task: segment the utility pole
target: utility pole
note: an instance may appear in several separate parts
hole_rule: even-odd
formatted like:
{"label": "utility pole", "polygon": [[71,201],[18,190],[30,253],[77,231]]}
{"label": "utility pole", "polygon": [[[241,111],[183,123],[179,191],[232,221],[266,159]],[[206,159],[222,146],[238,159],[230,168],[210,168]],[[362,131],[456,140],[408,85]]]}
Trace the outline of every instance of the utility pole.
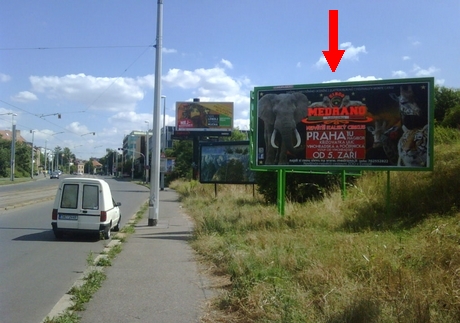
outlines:
{"label": "utility pole", "polygon": [[150,154],[149,147],[149,121],[145,120],[145,124],[146,122],[148,126],[147,125],[146,142],[146,152],[144,160],[145,176],[145,180],[147,184],[149,181],[149,152]]}
{"label": "utility pole", "polygon": [[151,177],[150,186],[149,209],[148,226],[157,226],[159,215],[159,184],[160,162],[160,114],[161,92],[162,54],[162,40],[163,0],[158,0],[157,5],[157,29],[156,52],[155,72],[154,95],[153,120],[152,126],[153,132],[152,140],[153,148],[151,162]]}
{"label": "utility pole", "polygon": [[47,139],[45,139],[45,154],[44,158],[45,156],[44,165],[44,175],[46,178],[46,174],[48,169],[48,164],[47,166],[48,161],[47,146]]}
{"label": "utility pole", "polygon": [[34,170],[34,134],[35,130],[30,130],[30,133],[32,133],[32,138],[31,161],[31,177],[33,180]]}
{"label": "utility pole", "polygon": [[[161,145],[162,149],[162,153],[160,157],[160,165],[161,163],[161,159],[164,159],[165,155],[166,145],[166,136],[165,119],[166,101],[166,97],[167,96],[163,95],[161,97],[163,100],[163,139]],[[164,171],[163,171],[160,166],[160,190],[164,190],[165,185],[164,180],[164,175],[165,177]]]}
{"label": "utility pole", "polygon": [[14,116],[16,116],[16,114],[12,114],[12,134],[11,153],[11,181],[14,181],[15,175],[14,176],[15,168],[15,151],[16,133],[16,123],[14,119]]}

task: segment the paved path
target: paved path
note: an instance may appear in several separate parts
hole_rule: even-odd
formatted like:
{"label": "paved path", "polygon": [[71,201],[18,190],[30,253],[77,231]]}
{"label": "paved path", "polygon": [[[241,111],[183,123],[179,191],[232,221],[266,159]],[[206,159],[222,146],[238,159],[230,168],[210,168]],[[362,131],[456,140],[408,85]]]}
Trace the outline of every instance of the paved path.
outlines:
{"label": "paved path", "polygon": [[86,310],[80,313],[82,318],[80,323],[96,323],[100,322],[123,323],[129,322],[162,323],[199,322],[204,304],[212,295],[205,278],[199,271],[194,257],[194,253],[187,241],[191,235],[192,223],[182,211],[178,199],[178,195],[172,190],[160,191],[159,221],[157,226],[151,227],[147,225],[148,213],[136,226],[136,232],[127,238],[127,242],[123,244],[123,250],[112,262],[112,266],[106,269],[107,279],[86,306]]}

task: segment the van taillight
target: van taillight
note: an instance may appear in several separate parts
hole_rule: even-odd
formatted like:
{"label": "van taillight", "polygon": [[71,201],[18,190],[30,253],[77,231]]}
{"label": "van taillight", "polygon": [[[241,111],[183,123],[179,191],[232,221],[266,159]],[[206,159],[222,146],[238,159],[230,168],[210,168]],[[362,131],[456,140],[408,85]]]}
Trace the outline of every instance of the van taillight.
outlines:
{"label": "van taillight", "polygon": [[100,222],[105,222],[107,219],[107,215],[106,211],[101,211],[100,218]]}
{"label": "van taillight", "polygon": [[52,220],[57,220],[57,219],[58,210],[57,209],[53,209],[52,212]]}

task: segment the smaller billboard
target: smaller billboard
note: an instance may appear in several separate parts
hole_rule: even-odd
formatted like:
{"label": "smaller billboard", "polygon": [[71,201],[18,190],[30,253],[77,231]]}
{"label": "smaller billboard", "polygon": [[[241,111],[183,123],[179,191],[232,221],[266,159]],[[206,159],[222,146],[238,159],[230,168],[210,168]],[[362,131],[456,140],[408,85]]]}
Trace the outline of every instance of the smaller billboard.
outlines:
{"label": "smaller billboard", "polygon": [[254,172],[250,170],[249,159],[249,141],[230,141],[226,142],[212,142],[200,143],[200,183],[241,184],[251,184],[255,183]]}
{"label": "smaller billboard", "polygon": [[183,131],[190,132],[203,132],[207,133],[212,132],[221,132],[232,131],[233,127],[233,102],[176,102],[176,131],[179,132]]}

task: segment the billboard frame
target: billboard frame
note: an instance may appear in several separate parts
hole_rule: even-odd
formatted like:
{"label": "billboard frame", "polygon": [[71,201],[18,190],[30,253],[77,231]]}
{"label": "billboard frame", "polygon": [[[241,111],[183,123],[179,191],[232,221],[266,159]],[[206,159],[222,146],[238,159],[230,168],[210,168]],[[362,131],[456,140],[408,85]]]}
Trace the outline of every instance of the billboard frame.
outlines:
{"label": "billboard frame", "polygon": [[185,101],[176,101],[176,127],[175,131],[178,133],[189,133],[193,137],[195,132],[199,136],[226,135],[231,134],[233,129],[234,117],[234,102],[217,102]]}
{"label": "billboard frame", "polygon": [[[336,171],[340,170],[359,171],[367,170],[394,171],[433,171],[434,108],[434,77],[412,78],[369,81],[327,83],[255,87],[250,96],[250,136],[251,158],[251,169],[257,171],[275,171],[281,169],[288,171]],[[288,163],[275,165],[261,163],[261,158],[265,152],[265,141],[263,137],[264,124],[258,113],[259,100],[265,95],[269,94],[308,93],[318,93],[311,96],[318,98],[318,94],[334,98],[332,94],[351,96],[356,92],[361,93],[367,93],[369,101],[376,103],[378,98],[382,98],[388,102],[392,102],[393,117],[397,119],[399,110],[400,126],[399,131],[404,134],[402,129],[404,115],[408,121],[416,117],[402,114],[402,103],[393,102],[404,95],[399,92],[417,86],[426,89],[422,103],[423,108],[420,116],[426,123],[422,130],[417,127],[408,129],[423,131],[428,142],[426,149],[426,165],[418,166],[408,166],[398,165],[390,164],[389,159],[382,165],[369,163],[362,165],[358,158],[353,161],[344,160],[336,162],[332,159],[323,165],[320,158],[316,159],[312,162],[306,158],[308,154],[307,145],[307,130],[303,129],[305,136],[302,140],[305,150],[300,152],[305,154],[305,159],[295,165],[288,158]],[[352,102],[360,102],[366,109],[366,115],[359,116],[360,118],[371,117],[366,122],[370,123],[376,120],[373,114],[376,110],[369,106],[369,111],[366,104],[356,100],[356,97],[351,97]],[[297,129],[305,127],[309,121],[323,125],[327,124],[320,116],[316,115],[317,119],[313,121],[304,118],[301,123],[297,123]],[[368,153],[363,146],[369,144],[367,138],[363,141],[359,140],[353,143],[361,147],[355,151]],[[369,136],[367,124],[366,127],[361,126],[359,138]],[[318,104],[317,100],[313,102],[309,97],[305,108],[312,108],[313,104]],[[379,107],[378,113],[386,113],[385,106]],[[336,124],[350,124],[335,118]],[[342,106],[345,99],[342,98]],[[341,119],[347,116],[340,116]],[[331,119],[326,122],[331,123]]]}
{"label": "billboard frame", "polygon": [[[199,159],[200,163],[199,164],[200,174],[199,179],[200,183],[207,184],[226,184],[239,185],[241,184],[246,185],[251,184],[255,184],[255,174],[253,173],[253,181],[225,181],[221,180],[213,181],[203,180],[203,149],[210,147],[240,147],[242,146],[247,147],[248,153],[247,152],[248,157],[247,164],[243,166],[247,166],[246,172],[249,171],[253,172],[250,167],[250,141],[207,141],[205,142],[200,142],[199,147]],[[216,169],[215,175],[218,170]]]}

